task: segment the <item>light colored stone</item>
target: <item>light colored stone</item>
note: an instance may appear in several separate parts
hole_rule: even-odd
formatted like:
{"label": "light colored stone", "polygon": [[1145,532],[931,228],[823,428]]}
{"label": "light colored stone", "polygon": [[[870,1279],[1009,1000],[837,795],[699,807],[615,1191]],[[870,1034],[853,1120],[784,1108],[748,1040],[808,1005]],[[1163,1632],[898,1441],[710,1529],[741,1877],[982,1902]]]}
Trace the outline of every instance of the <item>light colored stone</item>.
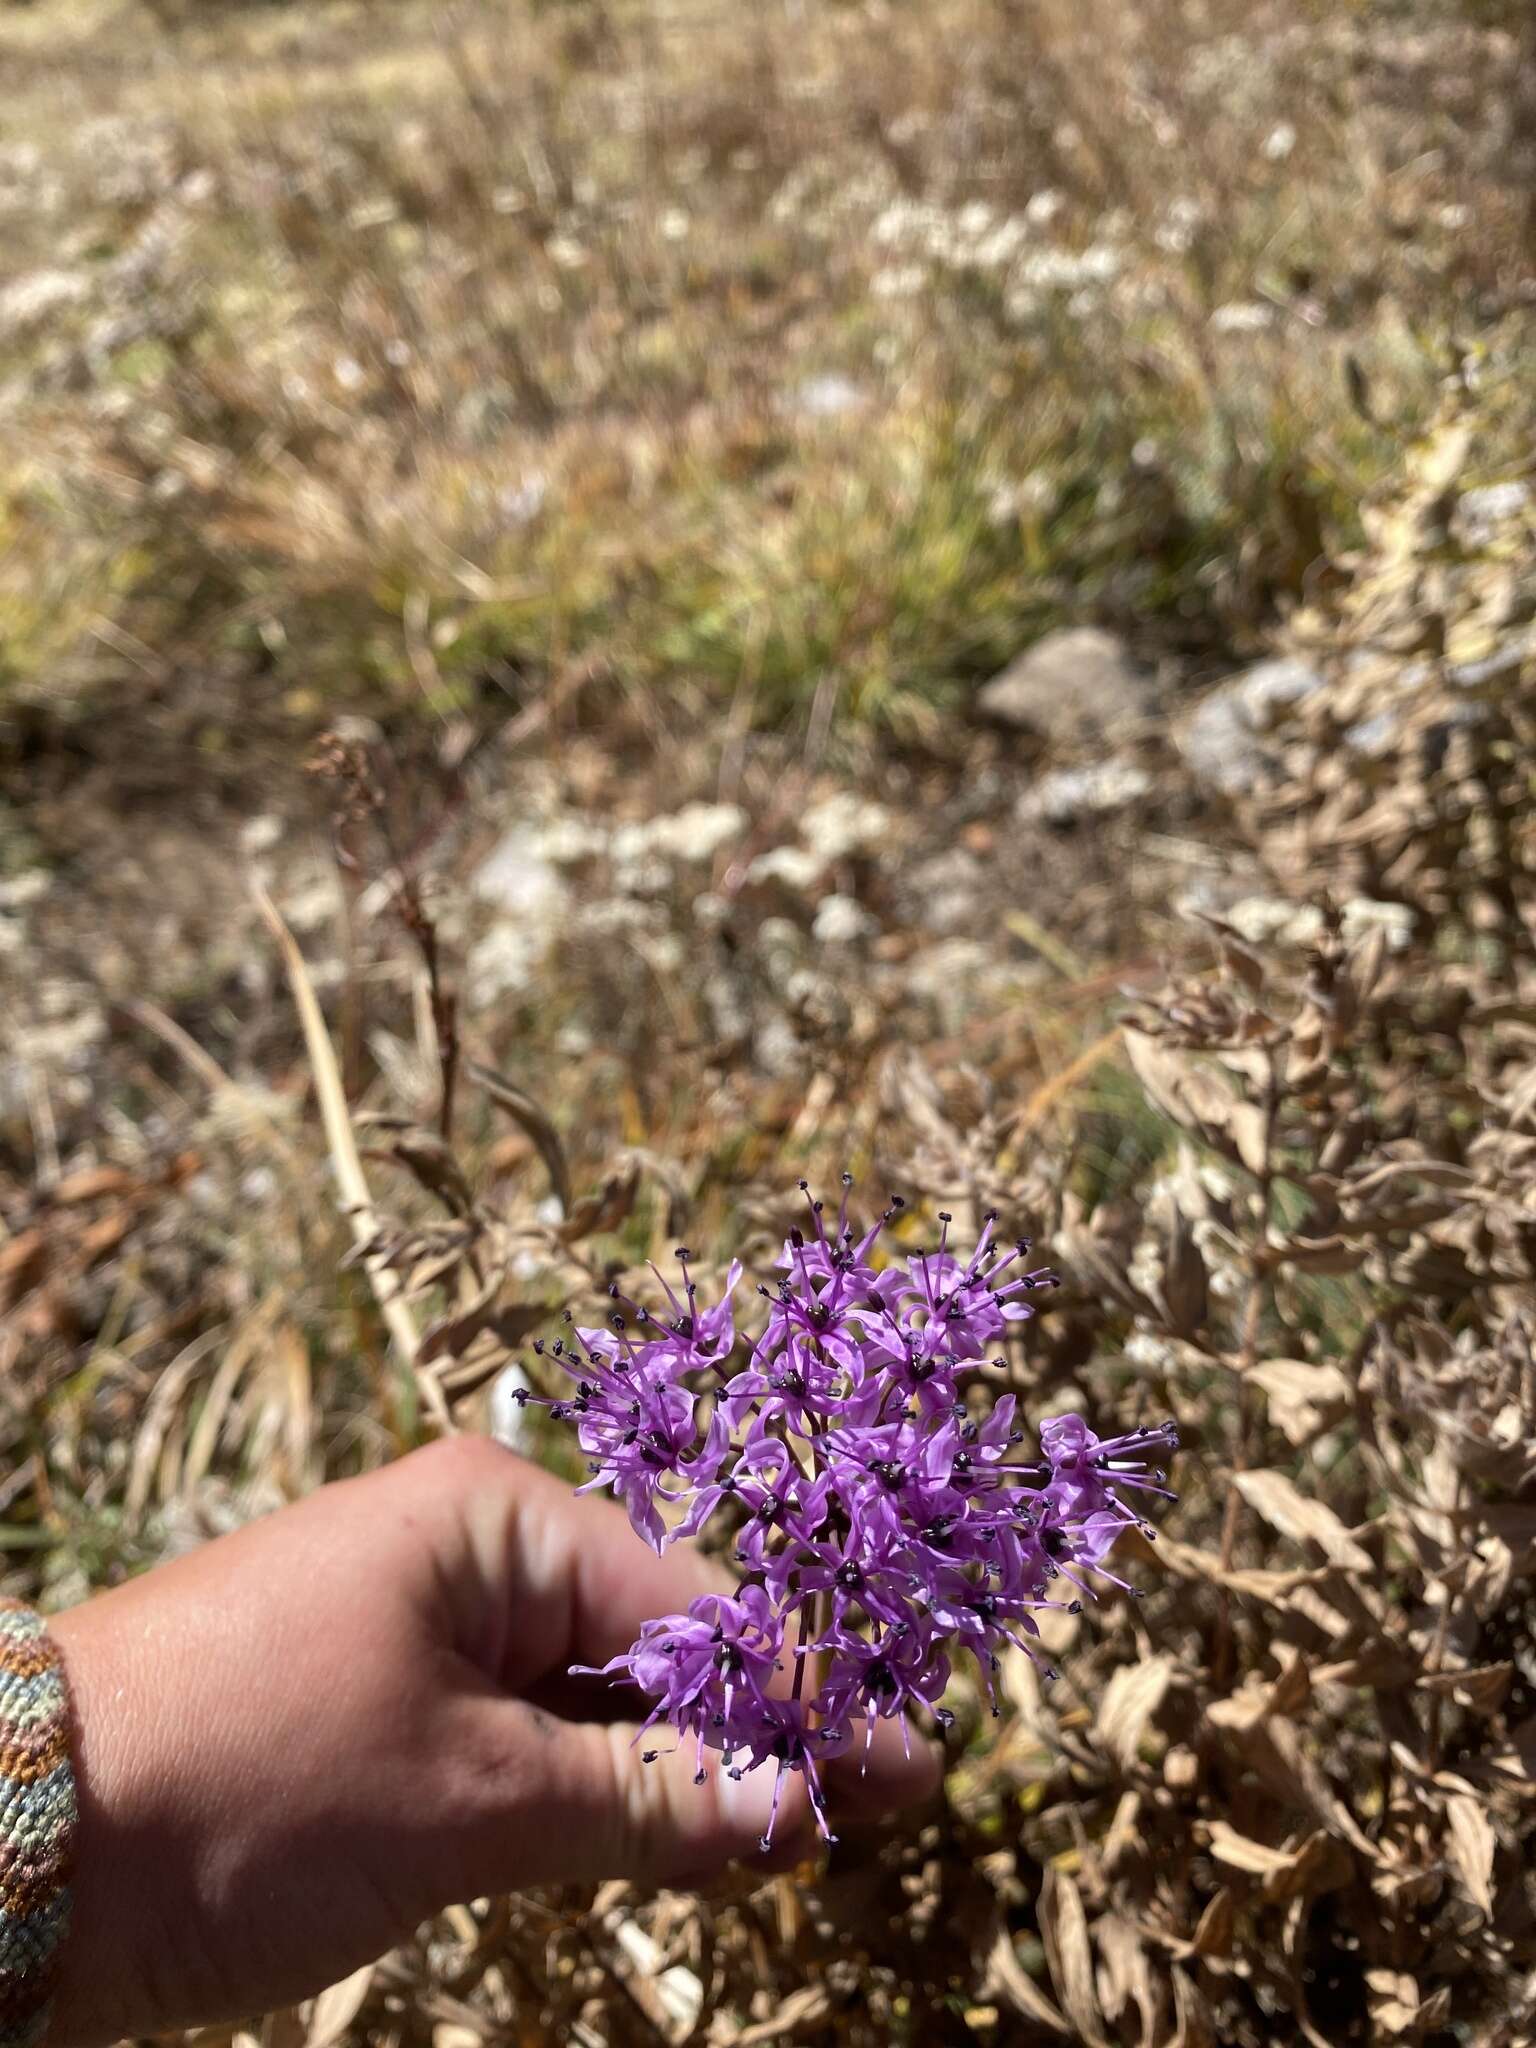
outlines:
{"label": "light colored stone", "polygon": [[750,993],[742,975],[721,967],[706,976],[702,985],[701,994],[715,1037],[725,1049],[738,1049],[750,1040],[752,1017]]}
{"label": "light colored stone", "polygon": [[264,813],[250,819],[242,826],[239,837],[242,849],[248,856],[255,857],[274,849],[285,836],[285,822],[278,814]]}
{"label": "light colored stone", "polygon": [[928,932],[942,937],[960,932],[975,924],[984,873],[981,863],[964,847],[952,847],[916,865],[905,877],[905,891],[914,923]]}
{"label": "light colored stone", "polygon": [[1324,687],[1322,678],[1314,668],[1297,657],[1287,656],[1263,661],[1247,670],[1230,685],[1251,728],[1257,732],[1271,731],[1280,724],[1291,707],[1306,700]]}
{"label": "light colored stone", "polygon": [[[1294,947],[1315,944],[1323,932],[1323,916],[1317,906],[1279,897],[1256,895],[1242,898],[1227,908],[1224,920],[1248,942],[1260,947],[1277,941]],[[1400,951],[1411,938],[1414,920],[1412,910],[1404,904],[1356,896],[1345,903],[1342,912],[1342,936],[1347,944],[1354,945],[1380,930],[1390,951]]]}
{"label": "light colored stone", "polygon": [[1295,656],[1264,661],[1222,683],[1197,706],[1176,737],[1179,748],[1195,777],[1224,794],[1232,796],[1247,794],[1278,767],[1273,747],[1264,739],[1283,725],[1288,712],[1325,686],[1318,672]]}
{"label": "light colored stone", "polygon": [[466,990],[470,1008],[479,1008],[506,995],[521,992],[531,985],[548,946],[543,936],[509,924],[498,924],[471,947],[465,962]]}
{"label": "light colored stone", "polygon": [[691,802],[674,813],[665,813],[641,823],[622,825],[613,835],[611,846],[612,856],[618,864],[637,863],[652,855],[671,862],[704,862],[745,830],[748,820],[740,805]]}
{"label": "light colored stone", "polygon": [[836,793],[807,809],[800,820],[799,834],[813,853],[825,864],[876,848],[888,838],[894,822],[891,812],[877,801],[846,791]]}
{"label": "light colored stone", "polygon": [[540,828],[520,823],[505,833],[477,871],[472,881],[473,894],[505,915],[527,925],[546,923],[565,906],[569,894],[567,886],[543,851]]}
{"label": "light colored stone", "polygon": [[806,417],[820,419],[838,418],[862,409],[868,401],[868,394],[848,377],[836,372],[811,376],[797,386],[790,400],[791,410]]}
{"label": "light colored stone", "polygon": [[495,923],[472,948],[465,965],[470,1003],[476,1006],[530,986],[555,931],[571,909],[571,889],[541,848],[541,828],[521,823],[506,832],[472,879],[473,894],[496,911]]}
{"label": "light colored stone", "polygon": [[22,911],[41,901],[48,893],[52,884],[52,877],[46,869],[35,868],[24,870],[0,881],[0,912],[13,913]]}
{"label": "light colored stone", "polygon": [[787,845],[771,849],[754,859],[747,869],[746,880],[750,883],[780,882],[793,891],[802,892],[813,889],[821,876],[824,864],[817,855],[802,848]]}
{"label": "light colored stone", "polygon": [[792,919],[780,916],[771,916],[762,920],[756,933],[755,950],[771,982],[780,986],[801,963],[806,949],[804,935],[799,925]]}
{"label": "light colored stone", "polygon": [[1045,636],[979,689],[976,702],[981,717],[1049,746],[1115,732],[1139,722],[1153,709],[1153,683],[1117,637],[1097,628],[1068,628]]}
{"label": "light colored stone", "polygon": [[1234,699],[1219,691],[1199,705],[1179,736],[1178,745],[1188,766],[1199,780],[1228,795],[1242,794],[1254,786],[1265,769],[1267,758]]}
{"label": "light colored stone", "polygon": [[1531,497],[1530,487],[1523,481],[1517,479],[1471,489],[1461,494],[1453,518],[1453,528],[1463,544],[1473,547],[1484,546],[1495,537],[1502,526],[1511,521],[1527,507]]}
{"label": "light colored stone", "polygon": [[1119,758],[1085,767],[1059,770],[1044,776],[1021,796],[1015,810],[1020,822],[1068,826],[1085,817],[1105,816],[1121,810],[1152,792],[1152,777],[1138,765]]}
{"label": "light colored stone", "polygon": [[38,324],[67,306],[79,304],[91,295],[91,280],[84,272],[42,269],[18,277],[0,292],[0,333],[17,333]]}
{"label": "light colored stone", "polygon": [[540,857],[559,866],[574,865],[605,850],[609,838],[602,829],[577,816],[563,815],[546,820],[535,827],[533,844]]}
{"label": "light colored stone", "polygon": [[763,1019],[753,1035],[752,1046],[754,1059],[762,1071],[775,1078],[790,1078],[803,1071],[805,1064],[805,1048],[784,1012],[773,1011]]}
{"label": "light colored stone", "polygon": [[1297,945],[1314,943],[1322,934],[1322,914],[1315,905],[1298,904],[1286,898],[1255,895],[1239,899],[1225,910],[1225,921],[1250,944],[1261,947],[1277,940]]}
{"label": "light colored stone", "polygon": [[878,928],[876,920],[852,897],[840,894],[832,894],[823,898],[816,910],[812,928],[815,940],[822,945],[849,945],[873,934]]}
{"label": "light colored stone", "polygon": [[1405,904],[1357,896],[1344,903],[1342,917],[1342,935],[1347,945],[1358,944],[1379,930],[1383,933],[1388,951],[1401,952],[1410,943],[1415,922],[1412,910]]}

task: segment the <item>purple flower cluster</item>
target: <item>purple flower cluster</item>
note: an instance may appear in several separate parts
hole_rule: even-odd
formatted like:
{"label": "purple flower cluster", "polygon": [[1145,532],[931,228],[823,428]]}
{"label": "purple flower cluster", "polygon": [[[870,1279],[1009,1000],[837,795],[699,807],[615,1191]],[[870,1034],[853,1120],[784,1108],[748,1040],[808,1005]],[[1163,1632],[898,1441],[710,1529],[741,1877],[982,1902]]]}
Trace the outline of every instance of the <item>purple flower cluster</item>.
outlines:
{"label": "purple flower cluster", "polygon": [[732,1265],[721,1301],[703,1309],[682,1249],[680,1292],[662,1281],[667,1309],[656,1314],[621,1297],[607,1328],[580,1328],[551,1347],[576,1392],[547,1405],[574,1424],[595,1486],[623,1500],[636,1530],[657,1549],[727,1516],[744,1582],[736,1596],[706,1595],[681,1614],[650,1621],[631,1650],[602,1669],[654,1701],[646,1726],[665,1721],[695,1745],[701,1783],[706,1749],[717,1750],[731,1775],[775,1763],[774,1815],[787,1771],[803,1772],[819,1826],[829,1839],[819,1764],[889,1720],[923,1707],[944,1726],[952,1718],[940,1703],[956,1652],[972,1656],[995,1713],[994,1679],[1005,1644],[1035,1657],[1036,1613],[1051,1606],[1077,1612],[1091,1574],[1124,1585],[1104,1565],[1120,1532],[1143,1521],[1126,1496],[1168,1491],[1153,1462],[1177,1444],[1171,1424],[1101,1441],[1078,1416],[1052,1418],[1040,1431],[1040,1459],[1023,1462],[1012,1394],[975,1406],[976,1373],[1004,1362],[993,1353],[1056,1275],[1024,1267],[1027,1243],[998,1248],[991,1215],[968,1260],[950,1250],[947,1215],[937,1248],[874,1264],[877,1242],[901,1201],[861,1235],[848,1222],[846,1193],[835,1228],[810,1196],[808,1229],[791,1231],[766,1301],[766,1327],[741,1357],[733,1301],[742,1268]]}

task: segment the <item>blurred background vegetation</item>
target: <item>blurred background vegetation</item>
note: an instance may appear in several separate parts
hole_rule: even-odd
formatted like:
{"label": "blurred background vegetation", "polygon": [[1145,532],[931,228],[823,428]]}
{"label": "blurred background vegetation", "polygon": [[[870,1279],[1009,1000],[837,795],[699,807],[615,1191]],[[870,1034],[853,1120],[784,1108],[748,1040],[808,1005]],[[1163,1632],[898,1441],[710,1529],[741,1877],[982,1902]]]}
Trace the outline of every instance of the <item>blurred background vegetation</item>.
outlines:
{"label": "blurred background vegetation", "polygon": [[1187,1439],[1167,1541],[1130,1562],[1148,1602],[1108,1602],[1052,1644],[1068,1683],[1045,1701],[1022,1662],[1001,1730],[960,1684],[954,1769],[942,1812],[811,1873],[701,1901],[626,1893],[472,1904],[315,2007],[251,2022],[244,2043],[642,2041],[1530,2042],[1536,2018],[1533,1281],[1536,609],[1536,17],[1517,0],[688,0],[15,0],[0,8],[0,1079],[0,1543],[8,1588],[62,1602],[455,1423],[515,1429],[506,1375],[524,1337],[684,1233],[703,1256],[770,1255],[802,1172],[973,1213],[997,1203],[1069,1279],[1012,1364],[1029,1411],[1179,1417]]}

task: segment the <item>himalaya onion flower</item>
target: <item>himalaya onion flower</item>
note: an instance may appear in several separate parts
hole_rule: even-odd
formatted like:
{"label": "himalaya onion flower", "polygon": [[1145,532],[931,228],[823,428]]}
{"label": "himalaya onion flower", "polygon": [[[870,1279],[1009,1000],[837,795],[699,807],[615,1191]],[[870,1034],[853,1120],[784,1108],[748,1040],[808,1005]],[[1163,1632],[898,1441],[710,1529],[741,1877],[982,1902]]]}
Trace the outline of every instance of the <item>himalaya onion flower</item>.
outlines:
{"label": "himalaya onion flower", "polygon": [[637,1533],[657,1550],[721,1522],[744,1578],[737,1596],[704,1595],[685,1614],[658,1618],[601,1673],[636,1687],[651,1702],[645,1729],[665,1724],[694,1749],[700,1783],[710,1750],[732,1776],[773,1763],[775,1816],[787,1772],[802,1773],[820,1830],[831,1841],[819,1764],[872,1737],[877,1721],[922,1713],[948,1726],[943,1699],[956,1658],[973,1661],[994,1714],[1002,1650],[1013,1646],[1055,1677],[1040,1655],[1037,1614],[1052,1607],[1076,1613],[1099,1579],[1133,1593],[1105,1564],[1126,1527],[1148,1529],[1137,1500],[1171,1496],[1157,1461],[1177,1447],[1171,1423],[1102,1441],[1080,1416],[1054,1416],[1040,1428],[1038,1459],[1023,1458],[1014,1395],[977,1396],[978,1376],[1006,1365],[994,1352],[1058,1276],[1026,1265],[1027,1241],[999,1248],[992,1214],[966,1260],[951,1248],[946,1214],[937,1247],[875,1261],[881,1235],[903,1205],[899,1199],[862,1233],[849,1224],[847,1194],[834,1227],[803,1183],[809,1222],[786,1240],[756,1340],[739,1342],[733,1299],[742,1267],[732,1264],[721,1301],[704,1309],[683,1248],[680,1290],[660,1278],[666,1307],[654,1312],[610,1290],[617,1304],[605,1328],[574,1327],[549,1353],[574,1383],[574,1394],[544,1404],[573,1424],[595,1487],[622,1500]]}

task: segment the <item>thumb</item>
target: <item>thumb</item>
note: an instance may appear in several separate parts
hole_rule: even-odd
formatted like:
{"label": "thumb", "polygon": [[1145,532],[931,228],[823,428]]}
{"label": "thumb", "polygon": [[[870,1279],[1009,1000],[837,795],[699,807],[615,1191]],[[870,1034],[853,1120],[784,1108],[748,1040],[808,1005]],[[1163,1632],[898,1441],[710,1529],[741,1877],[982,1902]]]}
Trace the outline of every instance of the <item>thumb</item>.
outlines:
{"label": "thumb", "polygon": [[[772,1760],[734,1779],[723,1770],[718,1752],[705,1751],[701,1766],[693,1743],[675,1749],[673,1732],[665,1727],[639,1732],[633,1725],[566,1722],[519,1701],[503,1701],[486,1707],[489,1739],[504,1760],[499,1811],[486,1841],[497,1868],[486,1872],[487,1891],[545,1882],[574,1882],[621,1877],[661,1884],[703,1878],[737,1857],[766,1870],[780,1869],[803,1853],[812,1818],[801,1774],[787,1771],[781,1785]],[[765,1857],[761,1841],[772,1825],[773,1853]]]}

